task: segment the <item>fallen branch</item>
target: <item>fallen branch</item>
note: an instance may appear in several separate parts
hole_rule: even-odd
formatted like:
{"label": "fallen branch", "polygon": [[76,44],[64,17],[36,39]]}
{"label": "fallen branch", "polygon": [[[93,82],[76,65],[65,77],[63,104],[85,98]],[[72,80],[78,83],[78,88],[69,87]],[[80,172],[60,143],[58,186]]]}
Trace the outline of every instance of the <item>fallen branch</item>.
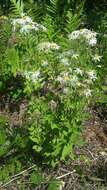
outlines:
{"label": "fallen branch", "polygon": [[35,163],[34,165],[24,170],[17,174],[12,177],[13,178],[14,178],[23,174],[24,173],[25,173],[32,169],[36,167]]}
{"label": "fallen branch", "polygon": [[67,173],[61,176],[56,177],[56,179],[60,179],[67,176],[76,172],[76,170],[74,170],[72,171]]}

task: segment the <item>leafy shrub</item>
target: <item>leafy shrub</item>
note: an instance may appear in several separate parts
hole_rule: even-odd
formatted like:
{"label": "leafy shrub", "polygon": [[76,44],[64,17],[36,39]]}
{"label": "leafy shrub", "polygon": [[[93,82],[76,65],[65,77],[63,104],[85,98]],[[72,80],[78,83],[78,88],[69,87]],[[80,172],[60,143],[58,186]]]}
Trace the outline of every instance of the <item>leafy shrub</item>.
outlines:
{"label": "leafy shrub", "polygon": [[[80,142],[81,127],[82,123],[86,117],[86,113],[87,107],[93,97],[99,91],[98,84],[100,80],[101,67],[100,62],[102,58],[97,47],[97,33],[87,29],[82,29],[71,32],[66,38],[58,33],[53,37],[52,34],[54,30],[54,26],[50,27],[50,30],[42,25],[35,22],[28,16],[22,13],[20,17],[12,18],[10,21],[12,34],[11,34],[10,43],[5,52],[5,56],[4,62],[7,69],[7,73],[17,78],[17,74],[21,75],[25,82],[24,92],[30,99],[27,121],[26,124],[29,129],[29,137],[32,142],[34,150],[49,164],[54,166],[61,160],[65,160],[65,158],[69,156],[72,151],[73,154],[73,147]],[[15,39],[15,43],[11,43],[11,39],[14,35]],[[44,26],[48,21],[48,16],[44,21]],[[53,22],[52,21],[49,16],[49,22]]]}
{"label": "leafy shrub", "polygon": [[[56,43],[40,40],[36,47],[37,54],[39,58],[36,65],[36,69],[33,71],[26,71],[25,76],[27,80],[25,90],[26,93],[30,94],[34,93],[31,99],[29,111],[29,130],[30,138],[34,143],[33,149],[46,159],[49,164],[54,165],[60,160],[65,160],[66,156],[68,156],[74,146],[74,145],[78,144],[78,140],[80,135],[82,121],[84,120],[86,108],[93,94],[94,95],[97,88],[95,89],[96,84],[100,79],[99,77],[100,67],[99,63],[102,57],[97,54],[98,49],[94,47],[97,42],[96,33],[85,29],[82,30],[73,32],[69,36],[69,40],[63,41],[63,44],[57,45]],[[62,42],[63,38],[60,38]],[[33,70],[34,68],[32,64]]]}

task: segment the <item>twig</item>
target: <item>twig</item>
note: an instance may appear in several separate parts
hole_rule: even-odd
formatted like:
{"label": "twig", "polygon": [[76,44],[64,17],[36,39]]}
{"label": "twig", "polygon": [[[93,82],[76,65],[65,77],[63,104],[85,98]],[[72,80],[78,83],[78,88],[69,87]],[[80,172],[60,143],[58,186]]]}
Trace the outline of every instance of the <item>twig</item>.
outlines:
{"label": "twig", "polygon": [[12,179],[6,183],[0,186],[0,188],[6,187],[7,185],[16,180],[20,178],[20,176],[19,176],[17,177],[16,177]]}
{"label": "twig", "polygon": [[25,170],[24,170],[17,174],[11,177],[12,179],[6,183],[0,186],[0,188],[6,187],[7,185],[16,180],[20,178],[20,174],[21,176],[22,174],[27,172],[35,167],[36,165],[34,163],[34,165],[30,167]]}
{"label": "twig", "polygon": [[67,176],[76,172],[76,170],[74,170],[61,176],[56,177],[56,179],[60,179]]}
{"label": "twig", "polygon": [[32,169],[36,167],[35,163],[34,165],[24,170],[17,174],[11,177],[14,178],[23,174],[24,173],[25,173]]}
{"label": "twig", "polygon": [[87,149],[91,156],[94,161],[95,159],[95,158],[92,153],[89,149]]}

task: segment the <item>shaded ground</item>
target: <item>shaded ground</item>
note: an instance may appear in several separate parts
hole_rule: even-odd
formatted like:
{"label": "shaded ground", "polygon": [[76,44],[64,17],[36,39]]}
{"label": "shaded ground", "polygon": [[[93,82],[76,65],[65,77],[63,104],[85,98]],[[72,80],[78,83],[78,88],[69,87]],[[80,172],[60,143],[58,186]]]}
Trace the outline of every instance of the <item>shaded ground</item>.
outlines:
{"label": "shaded ground", "polygon": [[[67,163],[61,163],[59,167],[52,170],[51,170],[47,168],[43,169],[43,174],[48,178],[54,177],[52,178],[59,178],[63,183],[63,184],[60,189],[61,190],[107,190],[107,108],[102,109],[101,107],[95,107],[91,112],[91,119],[85,123],[85,125],[84,130],[82,135],[86,142],[83,147],[79,148],[75,148],[75,153],[77,156],[77,158],[71,161],[71,160],[67,161]],[[18,126],[22,125],[22,120],[26,109],[26,105],[27,105],[25,100],[21,102],[17,105],[13,102],[9,105],[7,100],[7,104],[5,101],[5,98],[1,97],[2,100],[0,106],[0,115],[4,115],[9,119],[10,125],[11,126]],[[17,179],[14,183],[11,183],[4,188],[0,189],[3,190],[20,190]],[[25,189],[30,190],[30,189],[41,190],[47,190],[47,183],[39,186],[35,188],[32,188],[29,182],[26,186],[25,184]],[[25,176],[24,178],[23,174],[20,180],[24,180]]]}

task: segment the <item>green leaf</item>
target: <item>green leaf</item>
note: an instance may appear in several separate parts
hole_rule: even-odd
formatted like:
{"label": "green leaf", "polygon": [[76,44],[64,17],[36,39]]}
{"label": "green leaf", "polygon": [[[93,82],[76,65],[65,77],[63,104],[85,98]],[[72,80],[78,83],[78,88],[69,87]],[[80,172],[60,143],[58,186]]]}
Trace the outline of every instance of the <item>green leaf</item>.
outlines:
{"label": "green leaf", "polygon": [[6,140],[6,135],[3,131],[1,132],[0,130],[0,145],[4,144]]}
{"label": "green leaf", "polygon": [[72,145],[70,144],[66,144],[68,145],[64,146],[62,153],[61,160],[64,160],[66,156],[68,156],[72,149]]}
{"label": "green leaf", "polygon": [[6,149],[3,145],[1,148],[0,146],[0,157],[4,156],[7,152],[8,151],[7,148]]}
{"label": "green leaf", "polygon": [[43,181],[44,180],[43,176],[39,173],[35,171],[31,174],[30,178],[31,182],[36,185],[40,185]]}
{"label": "green leaf", "polygon": [[19,58],[18,51],[14,48],[10,48],[12,49],[8,49],[7,52],[8,63],[11,67],[11,71],[14,76],[16,76],[16,73],[19,68]]}
{"label": "green leaf", "polygon": [[58,125],[57,125],[53,123],[51,125],[52,130],[53,129],[58,129]]}
{"label": "green leaf", "polygon": [[53,180],[49,182],[49,185],[47,190],[60,190],[61,184],[62,184],[61,181],[55,180]]}

